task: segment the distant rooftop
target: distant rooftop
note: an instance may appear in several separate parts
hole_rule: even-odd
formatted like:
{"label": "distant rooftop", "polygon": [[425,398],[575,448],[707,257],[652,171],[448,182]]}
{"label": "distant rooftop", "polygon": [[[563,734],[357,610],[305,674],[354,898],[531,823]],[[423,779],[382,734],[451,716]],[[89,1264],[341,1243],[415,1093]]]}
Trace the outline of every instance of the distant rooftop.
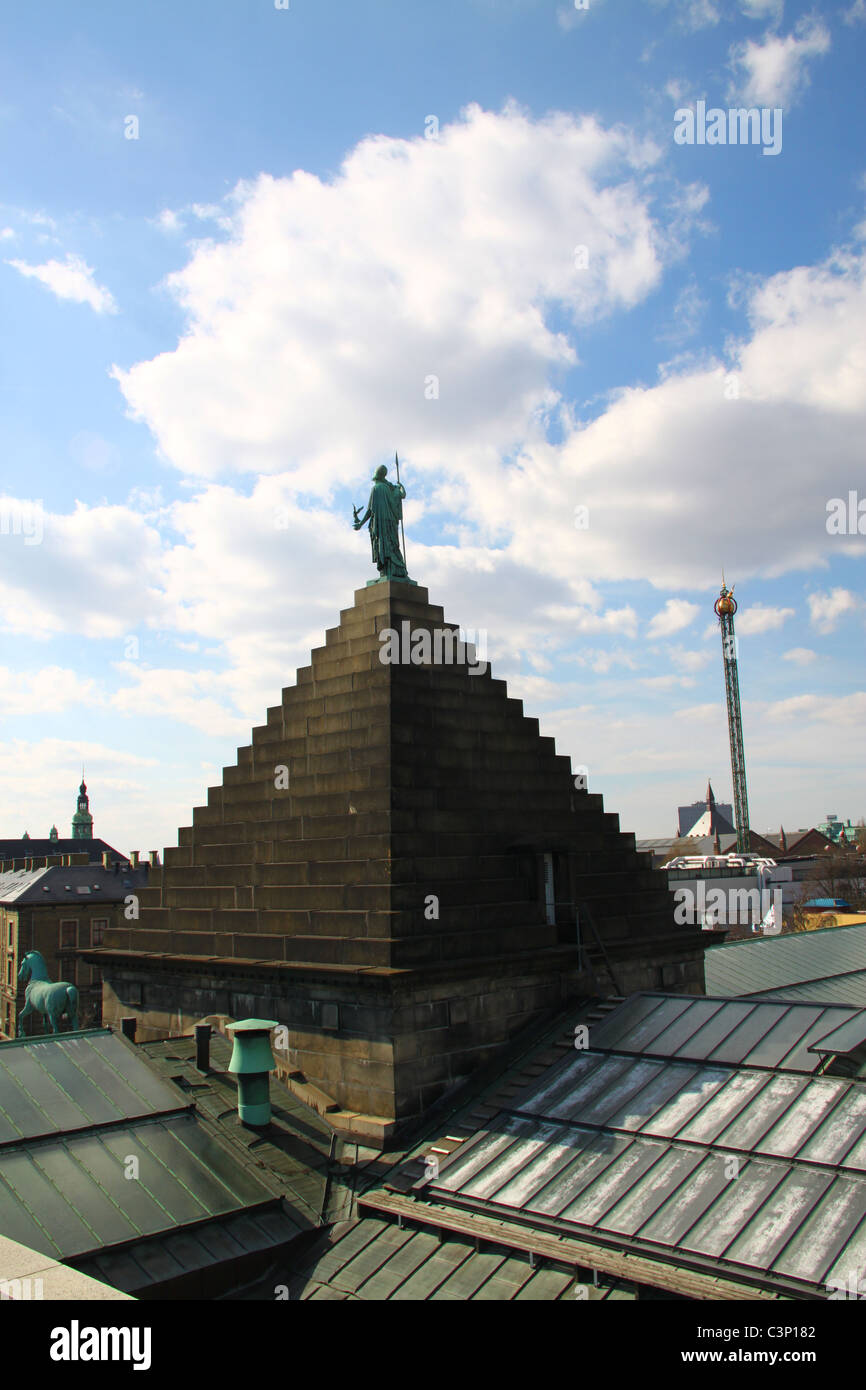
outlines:
{"label": "distant rooftop", "polygon": [[113,861],[128,862],[128,856],[121,854],[103,840],[98,838],[24,839],[0,839],[0,860],[19,860],[27,858],[41,858],[72,853],[88,853],[92,861],[101,863],[103,853],[110,853]]}
{"label": "distant rooftop", "polygon": [[768,996],[851,1004],[866,1008],[866,923],[730,942],[712,947],[705,956],[706,989],[713,994],[736,996]]}
{"label": "distant rooftop", "polygon": [[21,905],[100,902],[110,903],[121,901],[130,888],[147,884],[147,868],[133,870],[125,865],[118,865],[118,870],[106,869],[100,864],[89,863],[82,865],[56,866],[27,870],[10,870],[0,874],[0,903]]}

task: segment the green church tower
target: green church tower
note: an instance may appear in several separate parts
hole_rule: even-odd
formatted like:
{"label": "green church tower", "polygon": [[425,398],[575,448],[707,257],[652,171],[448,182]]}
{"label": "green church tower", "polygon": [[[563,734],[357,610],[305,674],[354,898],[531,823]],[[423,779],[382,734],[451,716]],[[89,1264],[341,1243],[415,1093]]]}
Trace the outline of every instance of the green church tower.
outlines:
{"label": "green church tower", "polygon": [[89,811],[89,799],[85,782],[83,780],[80,785],[76,812],[72,819],[72,839],[91,839],[93,835],[93,818]]}

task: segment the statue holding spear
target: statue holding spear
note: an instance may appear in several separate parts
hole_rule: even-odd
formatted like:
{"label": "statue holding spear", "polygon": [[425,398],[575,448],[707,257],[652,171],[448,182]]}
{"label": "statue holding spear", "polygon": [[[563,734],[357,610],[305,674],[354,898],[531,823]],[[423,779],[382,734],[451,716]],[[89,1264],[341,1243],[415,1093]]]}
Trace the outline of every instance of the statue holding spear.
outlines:
{"label": "statue holding spear", "polygon": [[[399,460],[395,452],[397,484],[387,480],[387,466],[381,465],[375,472],[367,509],[363,515],[359,515],[359,508],[353,506],[353,529],[358,530],[369,522],[372,557],[379,571],[379,579],[369,583],[396,581],[416,583],[409,579],[405,562],[405,536],[403,528],[402,502],[406,495],[399,473]],[[401,552],[401,534],[403,543]]]}

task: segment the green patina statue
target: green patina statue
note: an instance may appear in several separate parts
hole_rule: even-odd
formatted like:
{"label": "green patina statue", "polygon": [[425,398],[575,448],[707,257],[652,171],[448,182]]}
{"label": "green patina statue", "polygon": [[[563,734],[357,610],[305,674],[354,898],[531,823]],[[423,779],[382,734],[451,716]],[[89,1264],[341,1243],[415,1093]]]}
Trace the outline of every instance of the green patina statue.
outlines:
{"label": "green patina statue", "polygon": [[399,528],[402,523],[402,502],[406,495],[405,489],[399,479],[399,464],[398,469],[398,481],[395,485],[387,480],[387,466],[381,465],[375,472],[367,509],[363,516],[359,516],[359,509],[355,506],[353,528],[358,531],[369,521],[369,527],[373,561],[379,570],[379,579],[367,582],[371,584],[395,580],[414,584],[416,581],[409,579],[400,540]]}
{"label": "green patina statue", "polygon": [[65,981],[51,983],[44,958],[38,950],[32,950],[23,957],[18,975],[19,983],[25,985],[25,1005],[18,1017],[17,1036],[24,1037],[24,1019],[33,1012],[43,1015],[43,1026],[46,1033],[59,1033],[61,1019],[65,1014],[72,1030],[78,1030],[78,991],[75,985]]}

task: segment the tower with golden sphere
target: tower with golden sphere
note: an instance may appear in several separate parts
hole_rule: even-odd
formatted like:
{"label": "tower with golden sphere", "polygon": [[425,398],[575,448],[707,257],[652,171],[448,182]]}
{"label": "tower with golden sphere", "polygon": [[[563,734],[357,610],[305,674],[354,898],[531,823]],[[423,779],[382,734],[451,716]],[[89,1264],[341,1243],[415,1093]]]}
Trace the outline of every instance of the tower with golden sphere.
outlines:
{"label": "tower with golden sphere", "polygon": [[733,619],[738,606],[733,596],[733,586],[728,590],[723,579],[722,588],[714,606],[721,628],[725,685],[732,772],[734,810],[738,853],[746,853],[749,849],[749,814],[738,675],[737,646]]}

